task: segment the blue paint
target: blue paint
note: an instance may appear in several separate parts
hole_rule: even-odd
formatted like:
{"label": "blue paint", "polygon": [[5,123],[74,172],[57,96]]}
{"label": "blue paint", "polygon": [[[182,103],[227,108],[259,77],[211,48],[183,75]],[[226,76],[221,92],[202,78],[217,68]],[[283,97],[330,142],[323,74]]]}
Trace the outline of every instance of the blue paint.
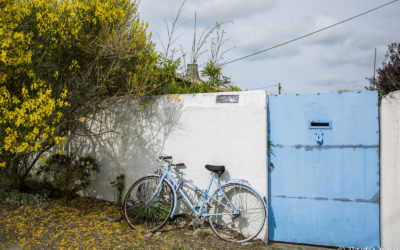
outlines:
{"label": "blue paint", "polygon": [[[170,216],[171,220],[173,218],[177,208],[177,196],[176,191],[173,184],[168,180],[166,179],[164,179],[169,186],[170,186],[172,191],[173,191],[174,202],[174,206]],[[151,174],[148,176],[153,176],[158,178],[162,177],[160,175],[156,174]]]}
{"label": "blue paint", "polygon": [[[364,248],[380,246],[379,227],[379,184],[379,149],[379,129],[377,92],[350,92],[318,94],[268,96],[269,139],[274,144],[272,148],[273,152],[269,154],[269,160],[273,165],[269,172],[269,239],[276,241],[293,242],[320,245]],[[329,122],[329,129],[322,123],[322,127],[312,127],[310,121]]]}

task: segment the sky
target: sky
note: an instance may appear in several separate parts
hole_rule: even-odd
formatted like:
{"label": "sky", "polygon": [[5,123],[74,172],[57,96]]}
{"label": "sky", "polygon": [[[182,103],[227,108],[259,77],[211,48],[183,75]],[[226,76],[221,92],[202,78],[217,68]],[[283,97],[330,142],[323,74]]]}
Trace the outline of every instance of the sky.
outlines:
{"label": "sky", "polygon": [[[319,93],[339,91],[353,91],[364,90],[369,83],[366,77],[372,77],[374,69],[374,50],[377,49],[376,66],[381,67],[389,43],[400,42],[400,0],[392,4],[347,22],[305,38],[258,55],[228,64],[223,66],[223,74],[231,78],[232,82],[243,90],[263,89],[272,94],[276,94],[278,90],[276,84],[281,83],[283,93]],[[225,23],[221,26],[227,39],[222,50],[228,50],[221,62],[226,62],[279,44],[367,11],[390,1],[370,0],[302,0],[187,0],[184,5],[175,30],[174,37],[175,41],[172,45],[175,50],[175,58],[186,53],[186,61],[190,61],[190,55],[193,38],[195,14],[197,18],[197,36],[217,23]],[[167,23],[170,28],[183,0],[140,0],[139,11],[141,19],[149,23],[149,30],[153,35],[153,40],[158,51],[163,52],[163,45],[168,41]],[[203,52],[198,61],[200,67],[204,66],[210,55],[211,39],[203,47]]]}

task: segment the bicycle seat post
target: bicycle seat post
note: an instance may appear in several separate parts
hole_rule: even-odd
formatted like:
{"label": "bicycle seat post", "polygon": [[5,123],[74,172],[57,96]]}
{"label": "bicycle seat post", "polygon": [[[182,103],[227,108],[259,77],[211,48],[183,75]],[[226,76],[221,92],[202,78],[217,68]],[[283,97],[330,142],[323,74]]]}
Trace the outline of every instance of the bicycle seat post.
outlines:
{"label": "bicycle seat post", "polygon": [[216,178],[216,175],[213,171],[212,173],[212,178],[213,180],[217,179],[217,183],[220,184],[220,178]]}

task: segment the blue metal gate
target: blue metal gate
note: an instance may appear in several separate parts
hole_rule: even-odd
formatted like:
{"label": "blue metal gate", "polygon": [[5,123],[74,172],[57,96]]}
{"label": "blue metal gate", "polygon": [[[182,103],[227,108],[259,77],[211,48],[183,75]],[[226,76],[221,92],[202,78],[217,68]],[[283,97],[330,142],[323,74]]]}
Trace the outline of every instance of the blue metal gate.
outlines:
{"label": "blue metal gate", "polygon": [[269,240],[331,246],[356,247],[380,247],[379,220],[379,125],[377,92],[366,91],[337,93],[268,96],[269,139],[273,149],[269,156]]}

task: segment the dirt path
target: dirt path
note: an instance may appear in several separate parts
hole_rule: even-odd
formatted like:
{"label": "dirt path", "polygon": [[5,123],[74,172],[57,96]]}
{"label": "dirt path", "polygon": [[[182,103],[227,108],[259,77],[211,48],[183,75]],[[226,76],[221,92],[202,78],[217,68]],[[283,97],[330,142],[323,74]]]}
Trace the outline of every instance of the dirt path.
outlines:
{"label": "dirt path", "polygon": [[61,200],[51,200],[47,205],[15,207],[0,203],[0,249],[68,249],[73,248],[84,249],[88,248],[103,249],[228,249],[324,249],[309,246],[293,245],[277,243],[267,245],[260,241],[253,241],[249,243],[239,244],[223,241],[216,237],[209,228],[192,230],[174,225],[166,225],[162,231],[151,236],[142,234],[131,229],[125,221],[110,222],[110,217],[121,217],[121,209],[115,205],[93,199],[77,198],[67,203]]}

